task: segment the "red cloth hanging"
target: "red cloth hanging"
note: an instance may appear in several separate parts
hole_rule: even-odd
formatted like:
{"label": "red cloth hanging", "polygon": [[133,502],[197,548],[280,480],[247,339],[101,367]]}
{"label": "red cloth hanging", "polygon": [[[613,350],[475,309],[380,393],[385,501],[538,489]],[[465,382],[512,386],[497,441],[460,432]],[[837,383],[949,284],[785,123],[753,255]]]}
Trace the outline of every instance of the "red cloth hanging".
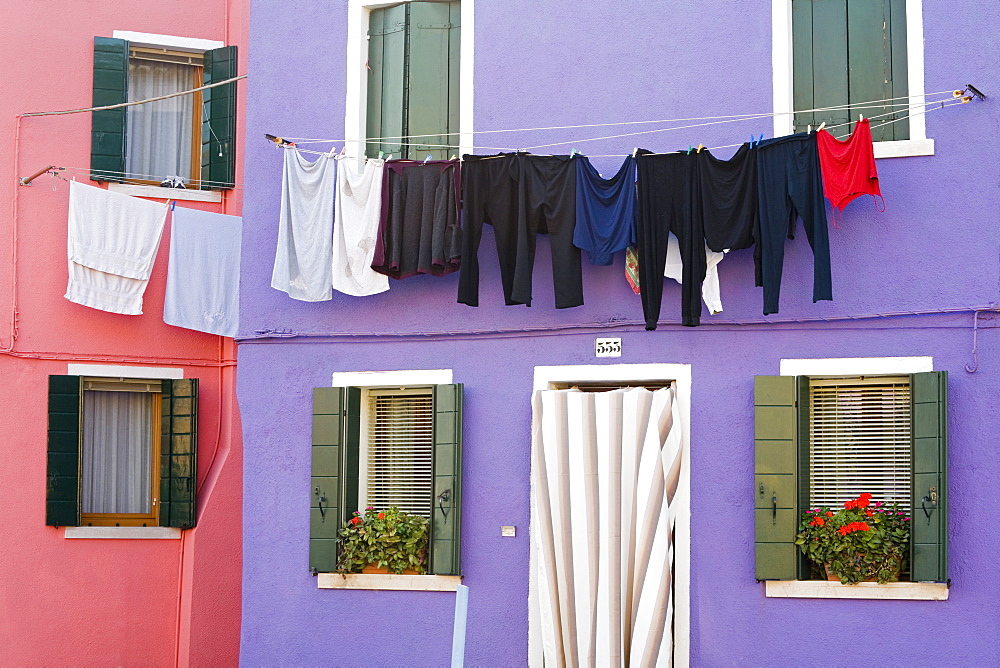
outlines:
{"label": "red cloth hanging", "polygon": [[869,119],[864,119],[857,123],[853,133],[843,141],[837,139],[824,129],[817,132],[817,141],[823,181],[824,194],[833,206],[835,215],[837,209],[843,210],[854,199],[865,194],[881,197]]}

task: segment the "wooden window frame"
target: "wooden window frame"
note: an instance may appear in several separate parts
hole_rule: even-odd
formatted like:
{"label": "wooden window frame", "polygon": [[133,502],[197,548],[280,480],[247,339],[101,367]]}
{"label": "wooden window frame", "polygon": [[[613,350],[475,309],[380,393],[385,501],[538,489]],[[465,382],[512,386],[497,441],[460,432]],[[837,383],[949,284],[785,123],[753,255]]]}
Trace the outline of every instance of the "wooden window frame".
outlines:
{"label": "wooden window frame", "polygon": [[[202,84],[204,73],[204,60],[203,53],[196,53],[159,48],[145,47],[129,45],[129,64],[133,59],[186,64],[191,68],[191,79],[190,88],[199,88]],[[192,113],[190,167],[190,174],[186,186],[190,188],[201,187],[201,144],[203,97],[202,92],[199,91],[188,95],[191,101]],[[127,184],[160,186],[159,180],[126,177],[123,182]],[[130,147],[126,146],[126,161]],[[155,58],[162,54],[165,58]],[[187,63],[179,62],[186,59]]]}
{"label": "wooden window frame", "polygon": [[[160,476],[162,397],[161,391],[150,392],[153,396],[151,428],[151,450],[150,513],[80,513],[80,526],[111,527],[154,527],[159,526],[159,500]],[[160,380],[149,380],[150,384],[159,384]],[[109,382],[109,379],[94,379],[103,382]],[[122,386],[127,384],[126,379],[121,379]],[[81,449],[81,458],[83,453]]]}

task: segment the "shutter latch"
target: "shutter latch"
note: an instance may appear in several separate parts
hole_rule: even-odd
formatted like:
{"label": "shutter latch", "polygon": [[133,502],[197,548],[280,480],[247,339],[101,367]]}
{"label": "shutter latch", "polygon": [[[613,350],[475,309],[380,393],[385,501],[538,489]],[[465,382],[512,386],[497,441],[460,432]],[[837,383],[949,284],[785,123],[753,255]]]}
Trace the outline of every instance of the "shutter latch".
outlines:
{"label": "shutter latch", "polygon": [[439,508],[444,518],[445,522],[447,521],[448,510],[445,509],[444,504],[450,501],[452,489],[448,488],[436,497],[439,503]]}
{"label": "shutter latch", "polygon": [[[922,497],[921,501],[921,505],[927,519],[928,526],[930,524],[931,513],[936,508],[938,501],[938,494],[937,487],[931,486],[929,489],[928,494]],[[928,504],[930,504],[930,508],[928,508]]]}

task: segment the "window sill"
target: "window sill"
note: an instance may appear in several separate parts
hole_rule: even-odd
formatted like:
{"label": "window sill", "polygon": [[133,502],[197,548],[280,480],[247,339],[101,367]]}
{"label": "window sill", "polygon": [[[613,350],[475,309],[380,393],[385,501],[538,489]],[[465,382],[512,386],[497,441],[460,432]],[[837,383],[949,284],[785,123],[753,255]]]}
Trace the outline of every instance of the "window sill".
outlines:
{"label": "window sill", "polygon": [[159,186],[131,184],[108,183],[108,191],[133,196],[160,199],[168,199],[190,201],[196,201],[217,203],[222,201],[221,191],[172,188],[167,188]]}
{"label": "window sill", "polygon": [[86,526],[82,527],[65,527],[64,538],[72,539],[181,539],[181,529],[166,527],[107,527]]}
{"label": "window sill", "polygon": [[891,141],[873,142],[875,159],[882,158],[909,157],[934,155],[934,139],[912,139],[910,140]]}
{"label": "window sill", "polygon": [[457,591],[457,586],[461,584],[462,576],[428,575],[363,574],[318,573],[317,578],[317,588],[322,589],[383,590],[412,591]]}
{"label": "window sill", "polygon": [[880,585],[873,582],[864,582],[853,585],[843,585],[838,582],[816,580],[809,581],[770,580],[764,583],[766,597],[789,598],[871,599],[900,600],[947,600],[949,593],[948,585],[943,583],[903,582],[891,583]]}

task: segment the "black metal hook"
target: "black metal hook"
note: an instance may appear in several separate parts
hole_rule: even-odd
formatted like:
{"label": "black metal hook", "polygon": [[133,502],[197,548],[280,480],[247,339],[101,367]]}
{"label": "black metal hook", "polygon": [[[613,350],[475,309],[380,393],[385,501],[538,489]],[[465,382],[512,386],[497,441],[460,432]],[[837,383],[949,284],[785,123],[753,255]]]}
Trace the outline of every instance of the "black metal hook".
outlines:
{"label": "black metal hook", "polygon": [[440,495],[436,496],[439,503],[439,510],[441,511],[446,523],[447,517],[448,511],[444,507],[444,503],[449,502],[451,498],[451,488],[444,490]]}
{"label": "black metal hook", "polygon": [[325,515],[326,509],[323,504],[326,500],[325,496],[320,495],[320,491],[319,487],[316,487],[314,493],[317,495],[318,499],[317,505],[321,515],[321,519],[325,522]]}

